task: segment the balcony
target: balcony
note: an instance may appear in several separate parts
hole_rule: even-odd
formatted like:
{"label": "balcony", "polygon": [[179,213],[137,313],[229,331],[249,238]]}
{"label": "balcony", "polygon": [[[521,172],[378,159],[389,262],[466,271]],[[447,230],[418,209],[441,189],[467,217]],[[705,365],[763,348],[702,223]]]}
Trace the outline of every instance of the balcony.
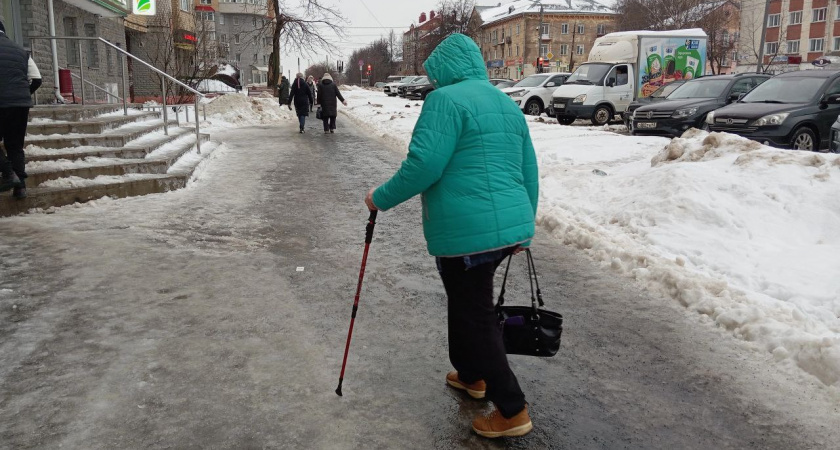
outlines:
{"label": "balcony", "polygon": [[545,41],[549,41],[551,40],[551,36],[550,33],[542,33],[540,37],[541,40]]}

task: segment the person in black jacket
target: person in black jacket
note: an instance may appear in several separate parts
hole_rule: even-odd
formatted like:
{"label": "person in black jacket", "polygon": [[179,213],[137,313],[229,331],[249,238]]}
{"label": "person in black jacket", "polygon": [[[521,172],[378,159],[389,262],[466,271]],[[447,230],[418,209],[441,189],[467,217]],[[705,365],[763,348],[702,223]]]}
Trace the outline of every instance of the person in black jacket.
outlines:
{"label": "person in black jacket", "polygon": [[25,49],[6,36],[4,24],[0,20],[0,81],[0,136],[5,148],[5,154],[0,150],[0,192],[14,189],[13,196],[22,199],[26,194],[23,181],[26,177],[25,168],[24,144],[29,110],[32,106],[31,95],[40,84],[40,73],[36,77],[37,69]]}
{"label": "person in black jacket", "polygon": [[279,101],[280,105],[284,105],[288,104],[289,96],[289,92],[290,84],[286,76],[282,76],[281,79],[280,85],[278,86],[279,90]]}
{"label": "person in black jacket", "polygon": [[291,89],[290,98],[288,104],[291,110],[291,104],[294,103],[296,113],[298,117],[300,126],[300,133],[305,133],[304,129],[306,118],[309,114],[310,110],[310,106],[313,102],[313,94],[309,87],[305,81],[302,73],[298,73],[292,84]]}
{"label": "person in black jacket", "polygon": [[340,100],[346,107],[347,103],[341,94],[337,86],[329,73],[325,73],[318,87],[317,99],[318,103],[321,107],[321,117],[324,123],[324,133],[333,133],[336,127],[337,107],[338,100]]}

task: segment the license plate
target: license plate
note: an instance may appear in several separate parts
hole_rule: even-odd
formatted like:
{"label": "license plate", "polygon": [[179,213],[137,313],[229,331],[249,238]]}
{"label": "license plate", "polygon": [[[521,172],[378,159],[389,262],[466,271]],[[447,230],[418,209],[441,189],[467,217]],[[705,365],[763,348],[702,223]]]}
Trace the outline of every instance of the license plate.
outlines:
{"label": "license plate", "polygon": [[656,128],[657,124],[656,122],[639,122],[635,124],[635,128],[640,129],[651,129]]}
{"label": "license plate", "polygon": [[557,109],[565,109],[566,104],[556,104],[553,106]]}

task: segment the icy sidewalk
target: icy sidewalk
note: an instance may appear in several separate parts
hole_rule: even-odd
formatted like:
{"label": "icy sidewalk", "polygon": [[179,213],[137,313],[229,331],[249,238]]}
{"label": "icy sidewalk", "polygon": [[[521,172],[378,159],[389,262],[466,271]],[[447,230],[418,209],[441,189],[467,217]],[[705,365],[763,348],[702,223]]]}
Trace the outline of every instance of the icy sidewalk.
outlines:
{"label": "icy sidewalk", "polygon": [[[652,290],[661,291],[744,340],[754,342],[755,348],[769,353],[783,367],[798,367],[840,396],[840,234],[840,155],[798,153],[765,147],[733,135],[692,132],[680,139],[622,136],[595,127],[561,126],[550,119],[527,117],[540,164],[541,194],[538,222],[564,243],[580,248],[614,271],[633,278]],[[396,144],[395,148],[405,151],[423,103],[387,97],[382,92],[344,89],[350,106],[341,110],[357,124]]]}

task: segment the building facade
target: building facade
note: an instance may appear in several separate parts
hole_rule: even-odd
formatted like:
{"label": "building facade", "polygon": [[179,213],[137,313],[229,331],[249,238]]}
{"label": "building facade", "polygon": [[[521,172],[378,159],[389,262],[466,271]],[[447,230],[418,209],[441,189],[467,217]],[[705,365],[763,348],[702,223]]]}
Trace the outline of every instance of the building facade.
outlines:
{"label": "building facade", "polygon": [[433,9],[428,15],[424,12],[420,14],[417,24],[412,24],[409,29],[403,36],[403,61],[401,74],[406,75],[414,75],[425,74],[425,70],[423,64],[428,56],[431,52],[436,42],[434,36],[438,30],[441,24],[441,20]]}
{"label": "building facade", "polygon": [[558,72],[573,71],[578,64],[586,61],[595,39],[616,30],[615,14],[610,8],[595,1],[572,0],[559,4],[543,4],[542,15],[538,4],[528,1],[516,1],[503,3],[495,7],[478,7],[474,10],[472,19],[480,22],[480,30],[475,38],[481,49],[486,64],[488,75],[492,78],[520,79],[537,72],[539,57],[545,61],[542,72]]}
{"label": "building facade", "polygon": [[[43,87],[38,91],[36,101],[43,103],[53,102],[57,91],[74,92],[77,98],[80,94],[80,80],[73,78],[73,88],[59,89],[56,74],[58,68],[68,69],[78,76],[83,65],[86,79],[116,95],[119,95],[120,63],[116,51],[97,41],[56,40],[58,67],[54,67],[50,41],[32,37],[49,36],[49,12],[47,0],[0,0],[0,12],[10,37],[30,51],[43,76]],[[125,49],[125,35],[123,19],[130,11],[129,0],[53,0],[56,35],[61,36],[100,37]],[[104,102],[105,95],[99,92],[98,97]],[[92,99],[91,91],[89,87],[87,98]]]}
{"label": "building facade", "polygon": [[200,0],[195,0],[197,8],[211,6],[214,12],[204,11],[213,17],[205,17],[215,22],[214,34],[218,42],[219,51],[218,62],[230,64],[240,71],[240,81],[243,86],[263,84],[267,82],[269,59],[272,49],[272,31],[271,22],[274,18],[267,0]]}
{"label": "building facade", "polygon": [[[768,3],[764,0],[747,0],[742,2],[741,21],[741,31],[742,39],[741,60],[737,71],[742,72],[756,71],[759,53],[761,55],[764,68],[769,72],[774,73],[796,70],[814,69],[813,62],[824,57],[833,62],[831,67],[840,67],[840,24],[840,5],[837,1],[821,0],[772,0]],[[767,18],[762,51],[762,28]]]}

